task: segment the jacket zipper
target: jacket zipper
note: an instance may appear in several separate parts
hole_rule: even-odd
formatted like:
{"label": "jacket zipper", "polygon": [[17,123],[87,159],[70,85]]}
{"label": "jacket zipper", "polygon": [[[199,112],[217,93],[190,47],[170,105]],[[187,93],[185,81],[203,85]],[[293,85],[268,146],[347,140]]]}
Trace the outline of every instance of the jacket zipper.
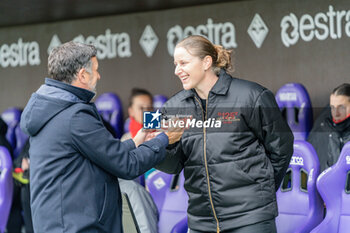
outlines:
{"label": "jacket zipper", "polygon": [[[203,140],[204,158],[206,173],[207,178],[208,190],[210,202],[212,208],[213,214],[217,224],[217,233],[220,233],[219,221],[217,217],[212,198],[211,194],[211,190],[209,180],[209,175],[207,162],[206,153],[206,129],[207,128],[203,127],[204,138]],[[199,101],[197,97],[195,97],[196,101],[198,102],[203,114],[203,120],[204,122],[207,118],[207,114],[208,98],[206,102],[206,110],[204,115],[204,112],[201,102]]]}

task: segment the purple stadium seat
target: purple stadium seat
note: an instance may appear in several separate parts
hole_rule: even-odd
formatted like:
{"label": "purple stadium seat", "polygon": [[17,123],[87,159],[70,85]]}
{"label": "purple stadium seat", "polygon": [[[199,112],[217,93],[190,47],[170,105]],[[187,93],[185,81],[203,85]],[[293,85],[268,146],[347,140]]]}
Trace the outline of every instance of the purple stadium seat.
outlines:
{"label": "purple stadium seat", "polygon": [[317,186],[318,190],[324,201],[327,209],[325,218],[311,233],[345,233],[350,232],[350,141],[344,145],[344,146],[340,154],[340,156],[336,164],[335,164],[326,170],[318,177],[317,182]]}
{"label": "purple stadium seat", "polygon": [[13,190],[12,166],[12,162],[11,157],[8,151],[5,147],[0,146],[0,232],[3,233],[5,230],[10,210],[12,202]]}
{"label": "purple stadium seat", "polygon": [[320,170],[319,160],[313,146],[308,142],[301,140],[296,140],[294,143],[294,152],[288,169],[281,186],[277,193],[277,199],[279,215],[276,219],[276,224],[278,233],[308,233],[323,220],[323,203],[321,198],[316,189],[316,180]]}
{"label": "purple stadium seat", "polygon": [[17,158],[20,153],[22,150],[28,139],[28,135],[24,133],[21,129],[19,123],[15,129],[16,143],[16,147],[14,151],[14,158]]}
{"label": "purple stadium seat", "polygon": [[159,215],[160,214],[165,200],[166,194],[166,193],[169,189],[171,183],[172,177],[172,175],[162,172],[157,170],[151,173],[146,180],[146,186],[147,186],[150,193],[153,198],[158,210]]}
{"label": "purple stadium seat", "polygon": [[104,93],[97,98],[95,102],[97,109],[104,119],[105,120],[110,123],[113,128],[114,128],[117,138],[120,138],[123,134],[123,117],[122,106],[121,102],[119,98],[116,94],[112,93]]}
{"label": "purple stadium seat", "polygon": [[[159,217],[159,221],[158,225],[159,229],[159,233],[168,233],[187,216],[188,198],[187,193],[184,188],[184,176],[182,171],[179,175],[173,175],[171,180],[170,187],[166,190],[164,202]],[[187,230],[182,233],[187,233]],[[180,223],[181,227],[183,224]]]}
{"label": "purple stadium seat", "polygon": [[166,96],[162,95],[154,95],[153,100],[153,106],[155,110],[160,109],[161,109],[161,108],[163,105],[168,99]]}
{"label": "purple stadium seat", "polygon": [[8,128],[6,136],[7,139],[11,145],[14,150],[16,147],[16,139],[15,130],[20,121],[21,114],[22,112],[20,109],[13,107],[5,110],[1,115],[2,119],[5,121],[8,126]]}
{"label": "purple stadium seat", "polygon": [[188,230],[188,225],[187,216],[185,217],[179,222],[175,225],[171,231],[171,233],[186,233]]}
{"label": "purple stadium seat", "polygon": [[308,93],[306,89],[302,84],[298,83],[288,83],[281,87],[278,91],[276,95],[276,101],[288,123],[288,124],[293,132],[295,140],[306,140],[313,123],[313,117],[311,103]]}

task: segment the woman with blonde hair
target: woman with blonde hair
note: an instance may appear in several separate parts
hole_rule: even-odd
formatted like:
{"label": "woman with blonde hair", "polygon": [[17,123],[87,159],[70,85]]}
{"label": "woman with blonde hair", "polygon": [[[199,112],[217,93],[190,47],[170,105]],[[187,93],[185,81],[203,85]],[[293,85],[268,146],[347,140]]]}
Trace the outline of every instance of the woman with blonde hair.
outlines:
{"label": "woman with blonde hair", "polygon": [[163,118],[169,119],[173,116],[187,116],[186,129],[180,141],[167,147],[167,158],[157,168],[168,173],[179,174],[184,168],[185,182],[185,188],[189,196],[188,217],[188,223],[191,233],[206,232],[254,232],[267,233],[276,232],[275,219],[278,213],[275,193],[283,178],[293,152],[293,135],[285,121],[282,117],[273,94],[267,89],[256,83],[232,77],[228,72],[232,70],[231,59],[231,52],[218,45],[214,45],[208,40],[201,36],[189,36],[177,44],[174,53],[175,74],[181,81],[184,89],[172,97],[162,108]]}

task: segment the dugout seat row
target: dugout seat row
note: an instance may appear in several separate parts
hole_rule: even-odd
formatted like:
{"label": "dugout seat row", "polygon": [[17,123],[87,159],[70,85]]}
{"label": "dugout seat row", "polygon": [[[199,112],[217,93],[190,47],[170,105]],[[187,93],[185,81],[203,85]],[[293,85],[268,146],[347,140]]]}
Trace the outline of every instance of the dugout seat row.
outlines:
{"label": "dugout seat row", "polygon": [[[297,83],[289,83],[280,88],[276,94],[276,101],[293,133],[295,138],[294,147],[294,152],[290,164],[280,188],[277,193],[277,198],[279,215],[276,219],[277,232],[282,233],[329,233],[327,232],[341,233],[350,232],[350,141],[343,148],[337,163],[320,174],[320,167],[318,157],[312,145],[305,141],[312,127],[312,110],[310,98],[304,86]],[[324,216],[325,206],[326,208],[326,215]]]}
{"label": "dugout seat row", "polygon": [[[350,232],[350,142],[346,143],[342,150],[339,158],[336,164],[319,174],[319,163],[317,155],[312,145],[305,141],[296,140],[294,144],[294,153],[285,177],[277,194],[277,198],[279,215],[276,219],[277,232],[282,233],[342,233]],[[323,219],[324,213],[324,204],[326,208],[326,215]]]}

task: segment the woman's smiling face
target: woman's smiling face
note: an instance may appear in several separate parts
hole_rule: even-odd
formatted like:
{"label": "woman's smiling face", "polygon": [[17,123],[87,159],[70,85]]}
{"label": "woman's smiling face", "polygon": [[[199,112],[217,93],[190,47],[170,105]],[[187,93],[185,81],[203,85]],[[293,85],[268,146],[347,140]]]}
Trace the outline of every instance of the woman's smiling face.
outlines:
{"label": "woman's smiling face", "polygon": [[184,47],[176,47],[174,53],[174,55],[175,75],[179,77],[185,90],[191,90],[189,89],[195,88],[201,85],[201,83],[204,79],[205,73],[205,69],[204,64],[202,59],[196,56],[191,55]]}

